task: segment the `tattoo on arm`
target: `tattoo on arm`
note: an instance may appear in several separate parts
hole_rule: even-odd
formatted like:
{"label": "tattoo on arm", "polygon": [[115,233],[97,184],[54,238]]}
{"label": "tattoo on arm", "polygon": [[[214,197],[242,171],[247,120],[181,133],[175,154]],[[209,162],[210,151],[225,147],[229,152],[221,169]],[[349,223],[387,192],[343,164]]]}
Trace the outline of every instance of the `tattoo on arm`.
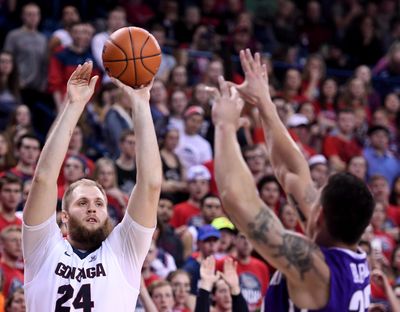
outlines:
{"label": "tattoo on arm", "polygon": [[268,235],[266,234],[270,232],[271,224],[272,226],[274,215],[273,217],[272,213],[269,208],[266,208],[262,207],[260,211],[256,216],[254,221],[249,223],[248,226],[250,237],[256,241],[259,241],[265,244],[268,244]]}
{"label": "tattoo on arm", "polygon": [[273,255],[273,257],[284,257],[287,259],[288,263],[287,267],[293,266],[300,274],[302,280],[304,280],[304,274],[309,271],[313,268],[312,252],[318,248],[314,244],[298,236],[291,233],[285,233],[282,238],[283,240],[282,245],[277,245],[277,254]]}
{"label": "tattoo on arm", "polygon": [[275,235],[281,235],[282,242],[278,244],[274,243],[271,243],[269,238],[273,233],[277,231],[274,225],[275,217],[269,208],[261,207],[260,211],[255,218],[253,222],[248,223],[248,231],[250,238],[259,243],[263,243],[274,252],[270,255],[274,258],[279,258],[284,257],[287,261],[287,268],[294,267],[299,273],[302,280],[304,280],[304,274],[314,268],[312,253],[318,250],[317,246],[311,242],[293,233],[284,231]]}

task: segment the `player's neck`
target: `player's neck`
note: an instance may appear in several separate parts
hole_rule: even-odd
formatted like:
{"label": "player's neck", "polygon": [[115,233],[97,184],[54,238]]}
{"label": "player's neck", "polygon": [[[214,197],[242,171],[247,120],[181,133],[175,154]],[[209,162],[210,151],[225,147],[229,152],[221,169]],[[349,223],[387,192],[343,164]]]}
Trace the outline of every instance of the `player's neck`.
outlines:
{"label": "player's neck", "polygon": [[354,251],[357,251],[357,244],[346,244],[342,242],[338,241],[334,239],[328,234],[325,235],[321,233],[320,232],[317,236],[316,241],[317,245],[327,247],[333,247],[347,249]]}

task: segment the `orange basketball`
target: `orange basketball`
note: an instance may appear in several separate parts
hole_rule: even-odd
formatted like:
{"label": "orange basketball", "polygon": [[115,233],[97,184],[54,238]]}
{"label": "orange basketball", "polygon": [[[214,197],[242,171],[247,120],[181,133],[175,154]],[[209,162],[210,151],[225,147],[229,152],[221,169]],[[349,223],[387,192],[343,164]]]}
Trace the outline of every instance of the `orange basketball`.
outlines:
{"label": "orange basketball", "polygon": [[161,61],[161,51],[158,43],[152,34],[142,28],[134,27],[125,27],[119,29],[110,35],[104,46],[102,54],[103,64],[105,69],[110,76],[118,79],[124,83],[135,88],[149,83],[158,71]]}

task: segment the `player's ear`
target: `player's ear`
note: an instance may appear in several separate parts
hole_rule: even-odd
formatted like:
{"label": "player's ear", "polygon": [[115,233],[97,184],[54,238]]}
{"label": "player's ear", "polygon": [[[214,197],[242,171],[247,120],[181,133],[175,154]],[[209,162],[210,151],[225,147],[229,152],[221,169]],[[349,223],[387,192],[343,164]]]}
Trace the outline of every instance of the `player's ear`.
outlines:
{"label": "player's ear", "polygon": [[66,224],[68,222],[69,218],[69,217],[68,213],[64,210],[62,210],[61,213],[61,220],[62,224]]}

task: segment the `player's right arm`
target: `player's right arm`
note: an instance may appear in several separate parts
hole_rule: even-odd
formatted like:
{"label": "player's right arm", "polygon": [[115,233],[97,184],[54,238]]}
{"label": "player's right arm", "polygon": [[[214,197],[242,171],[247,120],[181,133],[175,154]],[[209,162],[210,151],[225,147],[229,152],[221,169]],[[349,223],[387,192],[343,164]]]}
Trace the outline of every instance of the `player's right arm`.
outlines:
{"label": "player's right arm", "polygon": [[286,128],[280,119],[277,110],[270,97],[267,72],[266,67],[261,65],[260,59],[260,55],[256,52],[254,59],[249,49],[240,52],[240,61],[245,74],[245,82],[236,88],[244,100],[254,105],[258,108],[262,121],[263,129],[265,134],[269,157],[275,174],[280,184],[287,195],[289,200],[299,213],[301,218],[305,224],[308,219],[312,204],[316,201],[317,192],[312,181],[310,171],[307,162],[296,144],[289,134]]}
{"label": "player's right arm", "polygon": [[289,287],[289,293],[292,300],[298,307],[313,309],[324,307],[329,299],[329,284],[330,272],[321,252],[317,246],[307,238],[285,229],[273,212],[258,196],[253,178],[242,156],[236,136],[240,113],[243,105],[234,88],[230,92],[225,81],[220,77],[220,83],[222,96],[216,93],[216,99],[213,108],[213,119],[215,126],[215,166],[216,180],[224,208],[239,230],[246,234],[260,254],[271,264],[285,274]]}
{"label": "player's right arm", "polygon": [[92,62],[88,62],[78,66],[69,79],[67,87],[67,103],[56,122],[42,150],[36,169],[27,201],[23,211],[23,219],[25,224],[29,226],[33,226],[41,224],[48,219],[55,213],[57,198],[57,179],[65,156],[67,151],[69,142],[77,122],[94,91],[95,84],[98,78],[97,76],[91,78],[92,66]]}

